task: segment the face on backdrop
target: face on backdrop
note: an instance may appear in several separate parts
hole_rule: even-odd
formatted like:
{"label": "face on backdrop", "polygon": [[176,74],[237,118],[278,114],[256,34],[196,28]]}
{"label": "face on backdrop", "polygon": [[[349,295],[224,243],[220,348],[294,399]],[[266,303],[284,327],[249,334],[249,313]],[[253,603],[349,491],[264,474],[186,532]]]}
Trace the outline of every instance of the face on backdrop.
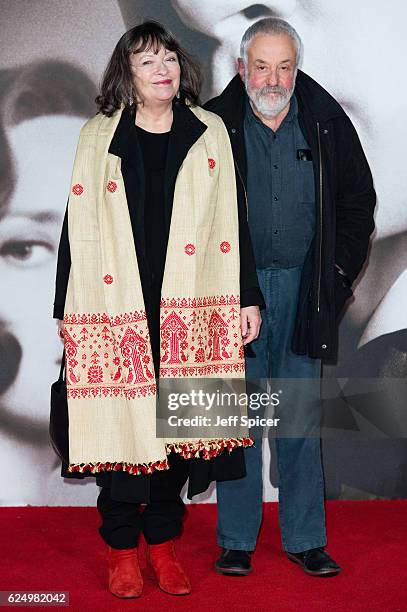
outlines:
{"label": "face on backdrop", "polygon": [[213,37],[223,37],[227,32],[240,42],[240,37],[250,24],[264,17],[276,15],[284,19],[293,12],[297,4],[303,4],[293,0],[277,0],[273,1],[267,0],[261,3],[251,2],[247,0],[207,0],[203,2],[196,0],[172,0],[173,6],[182,19],[192,27]]}
{"label": "face on backdrop", "polygon": [[172,0],[173,6],[183,20],[194,28],[218,39],[221,46],[212,66],[216,69],[214,95],[220,92],[235,72],[233,59],[239,56],[240,39],[247,27],[259,19],[271,15],[285,19],[296,28],[304,43],[304,70],[309,73],[332,93],[345,108],[354,123],[373,169],[379,204],[376,211],[377,239],[407,230],[406,196],[404,146],[407,136],[407,122],[403,120],[404,95],[400,89],[404,65],[405,45],[403,28],[394,26],[405,21],[406,9],[404,0],[394,0],[388,9],[380,0],[361,0],[356,3],[350,0],[339,3],[333,0],[278,0],[259,4],[241,0],[206,0]]}
{"label": "face on backdrop", "polygon": [[0,275],[2,286],[8,289],[2,293],[0,305],[0,323],[4,331],[14,337],[21,350],[21,357],[14,373],[14,380],[0,398],[0,411],[25,420],[25,424],[47,429],[49,417],[49,395],[50,383],[55,379],[62,354],[62,345],[56,333],[56,325],[52,317],[57,250],[69,186],[70,175],[80,127],[84,124],[84,119],[61,116],[47,116],[25,121],[10,129],[7,134],[15,167],[16,185],[5,214],[0,220]]}
{"label": "face on backdrop", "polygon": [[276,14],[280,17],[285,18],[291,14],[297,4],[296,0],[288,0],[266,1],[259,3],[248,2],[247,0],[208,0],[204,2],[197,0],[172,0],[172,5],[182,20],[189,26],[217,40],[218,45],[212,59],[212,76],[213,82],[212,95],[217,95],[232,77],[236,71],[236,58],[240,55],[239,50],[241,37],[246,29],[261,18]]}
{"label": "face on backdrop", "polygon": [[153,49],[148,49],[142,52],[131,54],[130,61],[134,83],[139,99],[146,102],[153,103],[168,102],[174,98],[179,89],[181,72],[177,54],[162,47],[161,46],[155,54]]}

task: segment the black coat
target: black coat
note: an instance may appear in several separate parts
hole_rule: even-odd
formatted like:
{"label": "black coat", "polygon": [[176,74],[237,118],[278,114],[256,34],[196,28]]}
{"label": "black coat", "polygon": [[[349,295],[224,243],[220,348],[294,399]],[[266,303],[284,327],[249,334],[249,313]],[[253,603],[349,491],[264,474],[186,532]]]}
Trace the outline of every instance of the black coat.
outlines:
{"label": "black coat", "polygon": [[[298,306],[296,329],[293,340],[293,349],[296,353],[329,360],[335,359],[337,351],[337,323],[339,314],[352,293],[350,286],[359,274],[366,259],[370,235],[374,228],[373,213],[376,201],[371,172],[356,132],[349,118],[335,99],[317,83],[302,71],[298,71],[295,92],[298,102],[299,123],[310,146],[314,167],[317,222],[315,236],[304,265]],[[239,201],[246,202],[247,165],[243,124],[246,92],[241,79],[238,74],[229,84],[221,95],[209,101],[204,107],[220,115],[229,132],[236,165]],[[336,271],[335,264],[345,271],[349,282]]]}
{"label": "black coat", "polygon": [[[159,362],[159,342],[152,341],[159,335],[159,296],[154,288],[146,255],[144,231],[139,230],[144,227],[144,209],[145,205],[143,160],[132,115],[126,109],[123,113],[108,151],[122,159],[121,167],[125,186],[148,322],[151,337],[154,363],[157,373]],[[178,103],[174,107],[173,123],[169,139],[167,161],[165,173],[165,208],[167,215],[167,233],[160,238],[167,241],[171,217],[172,204],[176,179],[180,168],[189,150],[207,128],[187,107]],[[211,460],[195,459],[190,461],[190,470],[188,496],[191,497],[206,490],[211,481],[237,478],[245,476],[245,467],[243,449],[237,448],[231,453],[226,452]],[[241,306],[263,305],[263,298],[259,288],[247,222],[244,203],[240,202],[239,215],[240,275]],[[121,499],[136,502],[146,502],[149,498],[150,476],[146,475],[133,476],[123,472],[105,472],[97,475],[97,483],[101,486],[111,486],[115,489],[114,496]],[[54,309],[54,317],[62,320],[71,262],[68,231],[67,214],[65,215],[58,255]],[[91,474],[67,473],[67,465],[62,465],[62,473],[64,477],[82,478]]]}

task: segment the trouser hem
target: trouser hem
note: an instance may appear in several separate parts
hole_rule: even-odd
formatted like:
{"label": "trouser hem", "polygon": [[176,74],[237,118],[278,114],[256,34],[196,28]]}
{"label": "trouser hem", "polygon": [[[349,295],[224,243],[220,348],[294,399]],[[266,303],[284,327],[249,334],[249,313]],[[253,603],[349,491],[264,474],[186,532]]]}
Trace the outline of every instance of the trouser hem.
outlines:
{"label": "trouser hem", "polygon": [[147,533],[143,530],[143,534],[147,544],[152,545],[161,544],[168,541],[173,539],[181,534],[182,530],[182,524],[172,527],[174,528],[167,528],[165,529],[161,528],[158,533]]}
{"label": "trouser hem", "polygon": [[[104,542],[112,548],[120,550],[135,548],[138,546],[139,537],[141,530],[138,534],[131,537],[123,537],[119,539],[111,538],[100,529],[98,530]],[[177,526],[176,528],[170,529],[160,529],[160,532],[156,534],[147,534],[143,532],[144,537],[148,545],[161,544],[175,538],[181,534],[182,530],[182,526]]]}
{"label": "trouser hem", "polygon": [[236,550],[247,551],[251,552],[255,550],[256,546],[256,542],[239,542],[225,538],[218,538],[218,545],[223,548],[227,549]]}
{"label": "trouser hem", "polygon": [[121,550],[134,548],[138,547],[139,533],[135,536],[130,537],[126,537],[119,539],[111,538],[106,534],[104,532],[102,528],[99,528],[99,533],[105,543],[109,546],[114,549]]}
{"label": "trouser hem", "polygon": [[302,541],[289,544],[283,544],[283,548],[285,552],[298,553],[315,548],[325,547],[327,542],[326,538],[320,538],[314,540]]}

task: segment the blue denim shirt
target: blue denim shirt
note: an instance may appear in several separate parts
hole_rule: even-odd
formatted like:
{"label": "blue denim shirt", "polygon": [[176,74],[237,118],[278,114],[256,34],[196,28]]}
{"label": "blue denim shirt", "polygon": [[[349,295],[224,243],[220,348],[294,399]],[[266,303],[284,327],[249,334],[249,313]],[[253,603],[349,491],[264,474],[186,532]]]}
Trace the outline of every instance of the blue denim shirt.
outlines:
{"label": "blue denim shirt", "polygon": [[256,117],[247,98],[244,125],[244,133],[247,157],[247,175],[248,219],[257,268],[288,268],[302,265],[315,232],[315,191],[313,166],[308,145],[298,122],[298,102],[293,94],[288,113],[278,130],[274,132]]}

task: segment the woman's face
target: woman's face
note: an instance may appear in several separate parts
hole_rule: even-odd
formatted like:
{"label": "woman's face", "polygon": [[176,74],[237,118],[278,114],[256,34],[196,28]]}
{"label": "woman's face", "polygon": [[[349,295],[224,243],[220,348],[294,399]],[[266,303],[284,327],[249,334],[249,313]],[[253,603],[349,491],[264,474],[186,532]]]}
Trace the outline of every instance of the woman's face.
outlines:
{"label": "woman's face", "polygon": [[[49,415],[49,385],[56,377],[62,353],[62,345],[56,334],[56,322],[51,318],[54,295],[56,259],[63,217],[69,190],[69,181],[79,131],[84,119],[54,116],[28,120],[11,129],[7,135],[11,148],[16,177],[16,185],[5,216],[0,219],[0,279],[2,290],[0,306],[0,335],[11,339],[19,357],[13,363],[9,386],[0,390],[0,412],[9,413],[13,417],[25,419],[27,425],[47,427]],[[6,354],[6,359],[13,361],[12,356]]]}
{"label": "woman's face", "polygon": [[170,51],[161,46],[155,54],[154,49],[148,49],[142,52],[131,54],[130,59],[134,85],[136,89],[139,100],[146,104],[165,102],[170,102],[178,92],[180,84],[181,70],[177,55],[174,51]]}

